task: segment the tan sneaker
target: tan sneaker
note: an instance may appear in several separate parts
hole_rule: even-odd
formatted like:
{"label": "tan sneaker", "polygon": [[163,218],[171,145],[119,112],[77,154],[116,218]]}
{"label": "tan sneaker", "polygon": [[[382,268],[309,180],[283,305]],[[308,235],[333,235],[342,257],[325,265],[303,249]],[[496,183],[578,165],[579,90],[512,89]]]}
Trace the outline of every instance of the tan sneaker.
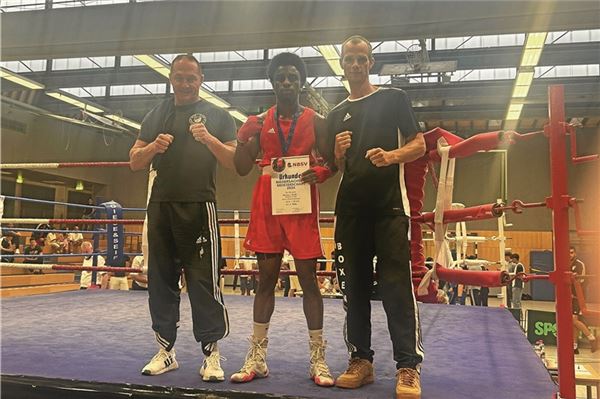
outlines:
{"label": "tan sneaker", "polygon": [[263,378],[268,376],[269,372],[266,361],[268,338],[265,338],[261,340],[251,337],[249,339],[250,347],[246,356],[245,362],[240,371],[234,374],[230,378],[230,382],[242,383],[249,382],[256,378]]}
{"label": "tan sneaker", "polygon": [[348,369],[336,379],[335,384],[338,387],[343,388],[354,389],[374,382],[374,373],[373,364],[368,360],[354,357],[350,359]]}
{"label": "tan sneaker", "polygon": [[396,374],[397,379],[396,388],[396,399],[420,399],[421,397],[420,375],[416,370],[409,368],[399,368]]}
{"label": "tan sneaker", "polygon": [[309,341],[310,353],[310,370],[309,368],[310,377],[318,386],[327,387],[333,386],[335,381],[330,371],[325,359],[325,353],[326,341],[320,340],[322,341]]}

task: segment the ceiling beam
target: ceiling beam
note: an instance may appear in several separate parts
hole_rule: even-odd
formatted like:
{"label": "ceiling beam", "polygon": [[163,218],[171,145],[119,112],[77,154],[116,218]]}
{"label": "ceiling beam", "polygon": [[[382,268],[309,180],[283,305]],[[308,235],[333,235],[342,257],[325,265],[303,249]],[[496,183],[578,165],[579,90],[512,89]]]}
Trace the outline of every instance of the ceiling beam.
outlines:
{"label": "ceiling beam", "polygon": [[550,31],[597,28],[600,3],[596,1],[502,1],[498,2],[446,1],[312,1],[279,2],[267,1],[209,1],[195,2],[177,1],[119,4],[112,5],[4,13],[0,32],[2,36],[2,61],[95,56],[170,53],[256,49],[339,43],[350,34],[361,34],[374,41],[543,31]]}
{"label": "ceiling beam", "polygon": [[[165,78],[145,66],[66,70],[22,73],[25,77],[44,84],[48,88],[60,88],[117,85],[167,83]],[[448,50],[429,51],[431,61],[458,60],[458,70],[515,67],[519,62],[523,46]],[[600,62],[600,42],[547,45],[538,66],[594,64]],[[270,60],[250,60],[246,61],[215,62],[202,64],[206,81],[258,79],[265,79],[266,69]],[[376,63],[371,73],[378,74],[384,64],[406,63],[405,52],[385,53],[375,55]],[[310,76],[333,76],[331,70],[321,57],[304,58]]]}
{"label": "ceiling beam", "polygon": [[[439,113],[453,115],[458,112],[461,117],[452,118],[445,116],[438,119],[502,119],[511,94],[512,80],[497,81],[469,82],[444,85],[416,85],[405,88],[414,105],[415,112],[428,120],[435,119]],[[547,85],[561,83],[565,85],[565,101],[568,109],[575,108],[583,112],[578,116],[589,117],[600,115],[600,83],[596,77],[552,79],[536,80],[531,88],[523,114],[527,117],[529,109],[547,110]],[[140,121],[148,111],[159,102],[165,95],[140,95],[138,96],[115,96],[107,98],[93,98],[94,102],[114,112],[122,112],[124,116]],[[275,99],[272,91],[268,90],[255,91],[219,92],[219,96],[235,107],[253,114],[274,104]],[[69,107],[47,96],[39,96],[36,106],[63,114],[69,114]],[[341,88],[316,89],[331,104],[336,104],[347,96],[347,92]],[[300,102],[307,104],[306,99],[302,97]],[[469,116],[471,112],[475,116]]]}

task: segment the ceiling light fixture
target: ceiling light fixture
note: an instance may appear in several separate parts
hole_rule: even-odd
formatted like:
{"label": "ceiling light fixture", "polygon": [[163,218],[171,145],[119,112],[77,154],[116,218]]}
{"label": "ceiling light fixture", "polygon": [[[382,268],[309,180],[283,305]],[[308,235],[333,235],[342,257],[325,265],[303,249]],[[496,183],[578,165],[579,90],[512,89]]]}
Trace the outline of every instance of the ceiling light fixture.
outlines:
{"label": "ceiling light fixture", "polygon": [[229,112],[233,117],[237,119],[243,123],[247,120],[247,116],[239,111],[234,109],[233,110],[229,110]]}
{"label": "ceiling light fixture", "polygon": [[316,47],[326,61],[333,72],[336,76],[341,77],[341,82],[348,92],[350,92],[350,88],[347,79],[343,78],[344,74],[343,68],[341,67],[340,60],[340,55],[337,49],[334,45],[322,45]]}
{"label": "ceiling light fixture", "polygon": [[45,87],[44,85],[22,76],[7,69],[0,67],[0,77],[8,80],[25,87],[31,89],[37,90],[38,89],[44,89]]}
{"label": "ceiling light fixture", "polygon": [[[247,119],[246,115],[234,108],[231,108],[231,104],[209,91],[201,87],[198,94],[200,98],[217,106],[218,107],[226,109],[233,117],[243,122]],[[170,72],[170,66],[154,55],[134,55],[135,58],[168,79]]]}
{"label": "ceiling light fixture", "polygon": [[528,94],[534,78],[535,69],[540,59],[547,36],[547,32],[535,32],[527,34],[524,45],[512,92],[512,99],[509,104],[504,123],[504,129],[516,129],[523,109],[524,101]]}
{"label": "ceiling light fixture", "polygon": [[46,95],[75,106],[90,112],[99,113],[103,113],[104,110],[95,105],[93,105],[78,98],[70,95],[62,91],[59,90],[55,91],[50,91],[46,92]]}
{"label": "ceiling light fixture", "polygon": [[131,120],[114,114],[108,114],[103,116],[114,121],[131,127],[137,130],[138,130],[142,127],[140,126],[142,125],[137,122]]}

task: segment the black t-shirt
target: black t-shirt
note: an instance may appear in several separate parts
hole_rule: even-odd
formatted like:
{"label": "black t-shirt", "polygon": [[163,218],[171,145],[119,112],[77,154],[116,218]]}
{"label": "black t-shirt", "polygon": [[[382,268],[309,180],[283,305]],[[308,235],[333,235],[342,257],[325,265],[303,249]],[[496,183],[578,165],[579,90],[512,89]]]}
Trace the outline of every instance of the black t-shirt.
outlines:
{"label": "black t-shirt", "polygon": [[332,159],[336,134],[347,130],[352,132],[352,145],[346,152],[345,170],[338,190],[336,204],[336,214],[354,215],[363,213],[385,215],[405,215],[404,202],[407,201],[402,165],[395,165],[379,168],[375,166],[365,157],[367,150],[379,147],[386,151],[398,149],[404,144],[405,139],[410,138],[420,131],[408,97],[403,90],[382,88],[362,98],[353,100],[347,99],[340,103],[328,114],[327,121],[328,145],[329,155]]}
{"label": "black t-shirt", "polygon": [[9,249],[11,248],[11,244],[7,238],[6,237],[2,237],[0,240],[0,253],[5,254],[14,254],[15,252],[15,250],[13,249]]}
{"label": "black t-shirt", "polygon": [[[209,132],[222,142],[235,141],[236,133],[236,126],[232,117],[224,110],[204,101],[200,101],[193,104],[179,106],[157,107],[145,118],[141,128],[139,139],[150,144],[159,133],[168,133],[174,136],[173,141],[166,152],[155,156],[152,167],[157,170],[157,175],[154,181],[150,201],[157,202],[216,202],[216,190],[215,186],[217,159],[210,151],[207,146],[195,140],[189,130],[189,117],[194,114],[202,114],[206,116],[205,126]],[[162,115],[149,115],[161,111]]]}
{"label": "black t-shirt", "polygon": [[27,262],[38,263],[42,263],[43,258],[34,256],[37,255],[41,254],[43,250],[40,246],[26,246],[24,249],[24,255],[25,255],[30,259],[26,259]]}
{"label": "black t-shirt", "polygon": [[[524,284],[524,282],[522,279],[516,278],[515,277],[513,287],[518,288],[523,288]],[[522,263],[517,263],[517,264],[515,267],[515,273],[524,273],[525,271],[524,267]]]}
{"label": "black t-shirt", "polygon": [[[578,277],[576,277],[579,281],[583,288],[586,284],[586,281],[584,277],[586,274],[586,270],[585,265],[580,259],[576,258],[572,260],[571,261],[571,271]],[[570,286],[572,287],[573,295],[576,295],[575,287],[574,285]]]}

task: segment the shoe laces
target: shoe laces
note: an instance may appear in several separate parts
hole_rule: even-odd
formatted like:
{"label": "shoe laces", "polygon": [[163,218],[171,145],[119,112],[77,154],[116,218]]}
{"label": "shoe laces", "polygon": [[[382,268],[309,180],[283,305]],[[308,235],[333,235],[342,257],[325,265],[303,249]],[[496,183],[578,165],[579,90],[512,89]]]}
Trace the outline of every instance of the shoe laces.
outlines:
{"label": "shoe laces", "polygon": [[359,358],[351,358],[349,362],[349,366],[346,373],[351,374],[360,374],[361,369],[365,367],[366,365],[367,360],[366,360]]}
{"label": "shoe laces", "polygon": [[226,358],[220,355],[218,351],[212,351],[210,355],[205,358],[207,368],[221,368],[220,363],[220,361],[224,361],[227,359]]}
{"label": "shoe laces", "polygon": [[151,362],[158,361],[162,361],[167,358],[171,355],[171,353],[161,348],[157,354],[152,358]]}
{"label": "shoe laces", "polygon": [[262,347],[263,342],[265,342],[265,339],[260,340],[256,340],[252,338],[249,338],[250,346],[245,359],[245,362],[240,372],[248,373],[256,363],[266,363],[266,353],[265,348]]}
{"label": "shoe laces", "polygon": [[325,353],[326,341],[320,342],[311,341],[310,344],[311,354],[310,361],[314,368],[316,375],[321,376],[332,377],[328,366],[325,360]]}
{"label": "shoe laces", "polygon": [[401,385],[414,387],[419,385],[419,376],[417,371],[413,369],[407,368],[402,368],[397,371],[398,381]]}

